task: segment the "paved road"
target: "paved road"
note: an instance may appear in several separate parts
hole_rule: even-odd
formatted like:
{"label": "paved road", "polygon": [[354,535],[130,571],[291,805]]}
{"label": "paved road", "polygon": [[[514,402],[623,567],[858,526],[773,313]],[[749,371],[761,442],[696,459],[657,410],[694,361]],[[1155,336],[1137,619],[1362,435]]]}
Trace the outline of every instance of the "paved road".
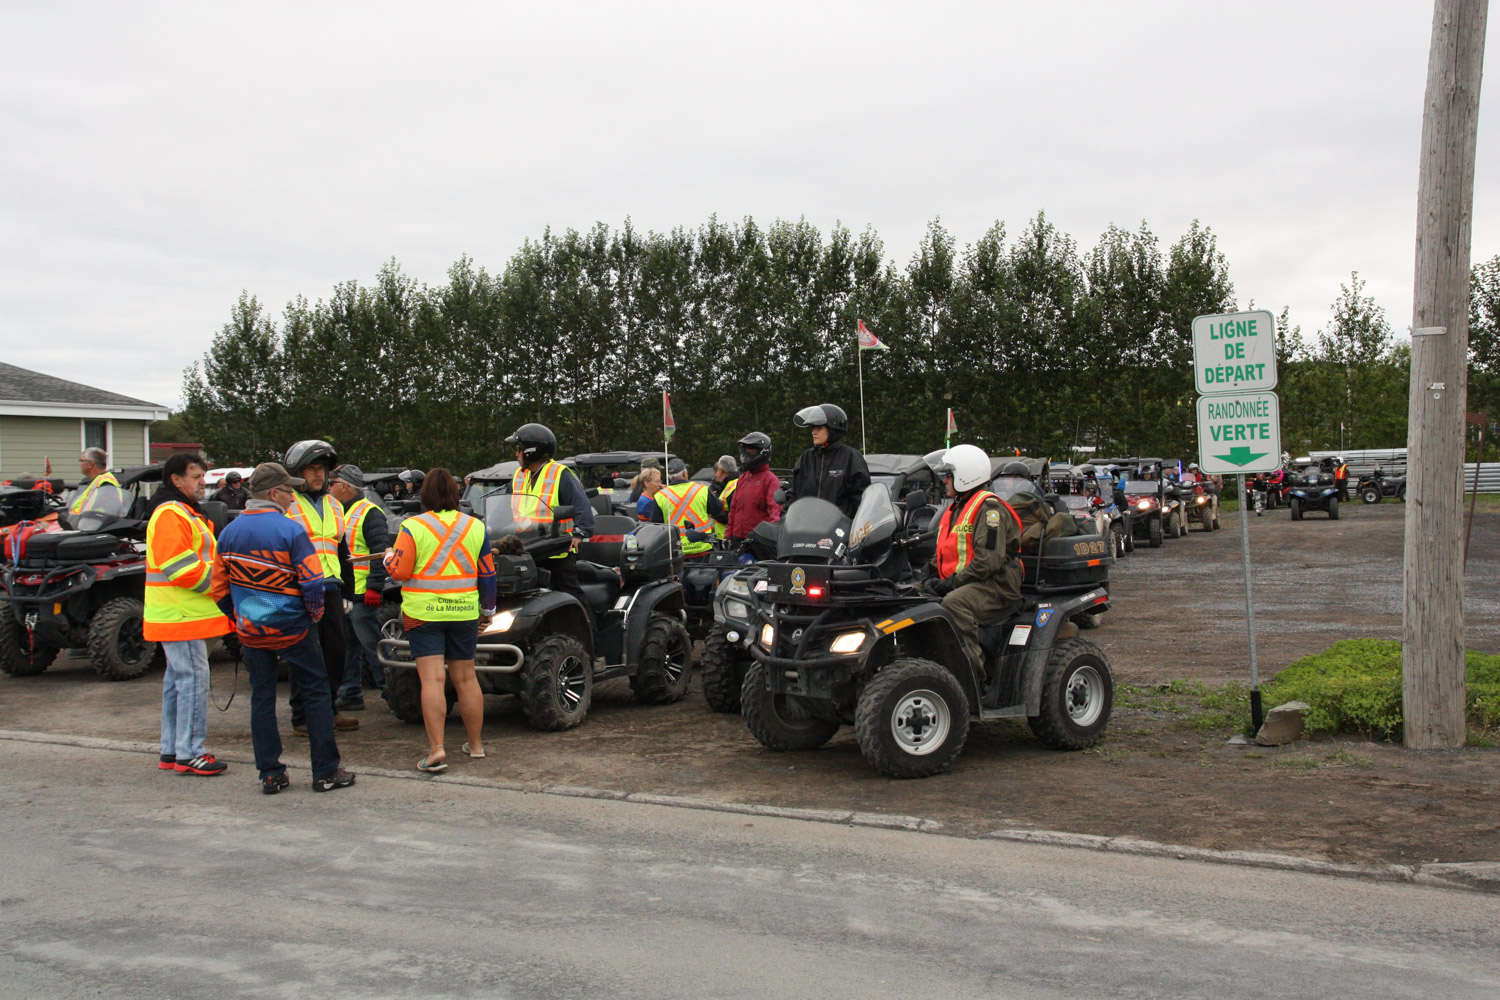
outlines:
{"label": "paved road", "polygon": [[145,755],[10,742],[0,744],[0,996],[61,998],[624,997],[975,997],[1002,998],[1307,996],[1486,997],[1500,996],[1500,906],[1488,895],[1001,843],[368,777],[350,790],[314,796],[303,771],[287,794],[263,798],[243,764],[212,780],[158,773]]}

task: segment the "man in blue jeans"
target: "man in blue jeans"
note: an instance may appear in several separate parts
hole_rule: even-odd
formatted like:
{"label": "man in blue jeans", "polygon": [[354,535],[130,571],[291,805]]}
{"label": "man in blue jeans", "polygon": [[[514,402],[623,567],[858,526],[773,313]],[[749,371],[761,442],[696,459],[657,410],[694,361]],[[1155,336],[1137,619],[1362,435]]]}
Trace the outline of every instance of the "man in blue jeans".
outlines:
{"label": "man in blue jeans", "polygon": [[222,610],[234,619],[251,682],[251,733],[263,794],[276,794],[290,784],[281,756],[282,745],[276,718],[276,660],[285,660],[303,694],[306,725],[312,759],[313,791],[324,792],[353,785],[356,776],[341,767],[334,734],[332,697],[315,624],[324,616],[324,570],[307,532],[284,514],[302,483],[277,463],[262,463],[252,473],[248,485],[251,498],[242,514],[219,535],[212,594]]}
{"label": "man in blue jeans", "polygon": [[361,711],[365,708],[363,686],[363,670],[368,666],[378,690],[383,691],[383,671],[376,657],[380,631],[378,614],[387,576],[381,560],[391,542],[385,512],[364,495],[365,481],[360,467],[345,463],[331,473],[329,491],[344,509],[345,538],[352,560],[344,582],[353,586],[352,607],[346,617],[346,655],[343,678],[335,703],[335,711]]}

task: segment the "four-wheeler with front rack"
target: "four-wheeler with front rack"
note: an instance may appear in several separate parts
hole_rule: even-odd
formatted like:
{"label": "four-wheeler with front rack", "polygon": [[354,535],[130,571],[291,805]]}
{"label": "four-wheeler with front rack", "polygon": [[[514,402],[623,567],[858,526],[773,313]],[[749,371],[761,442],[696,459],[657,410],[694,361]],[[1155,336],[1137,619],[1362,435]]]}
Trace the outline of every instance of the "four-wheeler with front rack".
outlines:
{"label": "four-wheeler with front rack", "polygon": [[971,721],[1024,717],[1046,746],[1077,750],[1098,741],[1112,712],[1113,680],[1107,656],[1081,637],[1069,619],[1077,612],[1107,605],[1107,571],[1112,558],[1109,540],[1096,535],[1052,539],[1042,557],[1027,560],[1024,596],[980,629],[985,663],[972,662],[953,619],[938,601],[901,582],[912,534],[883,484],[873,484],[866,491],[852,521],[826,501],[807,497],[791,506],[780,534],[784,560],[758,563],[734,574],[735,598],[749,609],[748,650],[753,660],[745,674],[740,707],[749,731],[767,748],[778,751],[816,750],[844,725],[853,725],[862,754],[878,771],[893,777],[925,777],[944,771],[962,751]]}
{"label": "four-wheeler with front rack", "polygon": [[[103,485],[94,489],[86,509],[79,514],[57,513],[62,529],[15,536],[15,545],[7,547],[0,573],[0,669],[15,676],[41,674],[64,648],[86,649],[96,674],[109,681],[138,678],[152,662],[158,644],[145,641],[142,634],[146,565],[147,489],[161,480],[160,464],[114,471],[120,486]],[[221,502],[205,501],[201,507],[218,529],[228,522],[228,510]]]}
{"label": "four-wheeler with front rack", "polygon": [[[531,724],[542,731],[574,728],[586,719],[595,683],[626,676],[634,694],[649,705],[679,701],[688,689],[692,661],[691,641],[684,626],[681,576],[682,558],[674,530],[613,515],[597,516],[593,537],[579,541],[576,566],[587,606],[573,594],[550,589],[549,557],[567,550],[573,538],[557,526],[574,515],[571,506],[552,509],[538,498],[505,493],[485,500],[485,523],[494,544],[499,596],[497,614],[479,638],[475,670],[484,693],[518,695]],[[420,684],[399,614],[400,585],[392,580],[383,595],[382,632],[377,654],[386,676],[385,696],[395,716],[409,723],[421,723]],[[448,686],[450,708],[456,696]]]}
{"label": "four-wheeler with front rack", "polygon": [[1143,541],[1153,548],[1161,546],[1165,538],[1186,535],[1186,526],[1182,517],[1182,503],[1177,491],[1169,488],[1164,476],[1164,460],[1157,458],[1117,458],[1107,460],[1106,464],[1115,464],[1125,470],[1126,476],[1123,491],[1125,502],[1130,508],[1134,541]]}

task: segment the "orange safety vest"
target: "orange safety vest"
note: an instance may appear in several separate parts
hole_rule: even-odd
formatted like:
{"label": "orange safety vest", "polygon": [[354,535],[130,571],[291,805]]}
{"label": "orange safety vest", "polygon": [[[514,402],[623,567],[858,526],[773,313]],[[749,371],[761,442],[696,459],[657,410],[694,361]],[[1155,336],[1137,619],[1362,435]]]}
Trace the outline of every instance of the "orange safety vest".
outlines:
{"label": "orange safety vest", "polygon": [[[169,500],[153,511],[147,530],[145,594],[143,616],[143,638],[149,641],[181,641],[217,637],[231,632],[231,624],[210,596],[212,570],[216,557],[216,542],[211,525],[184,503]],[[174,527],[167,526],[173,520],[181,522]]]}
{"label": "orange safety vest", "polygon": [[482,557],[484,526],[478,519],[457,511],[428,512],[405,519],[401,530],[409,534],[415,547],[415,571],[402,585],[402,614],[419,621],[470,621],[479,618],[478,567]]}
{"label": "orange safety vest", "polygon": [[345,529],[343,508],[330,493],[325,493],[316,503],[300,491],[295,494],[294,502],[287,511],[287,516],[299,524],[309,535],[326,579],[341,580],[341,574],[338,557],[338,546]]}
{"label": "orange safety vest", "polygon": [[942,516],[937,543],[936,559],[939,577],[946,579],[962,571],[973,558],[973,530],[980,506],[988,499],[997,499],[1016,521],[1019,530],[1021,525],[1020,518],[1009,504],[990,491],[978,490],[960,510],[954,505],[950,505]]}
{"label": "orange safety vest", "polygon": [[[560,505],[559,500],[562,477],[567,470],[564,465],[550,459],[533,474],[523,467],[517,470],[513,479],[512,491],[515,496],[532,496],[547,504],[554,509]],[[516,507],[516,517],[528,516],[537,523],[551,523],[554,519],[550,514],[544,518],[538,511],[528,515],[524,513],[524,507]],[[571,518],[557,522],[560,535],[571,533],[574,523]],[[550,558],[567,558],[571,553],[567,549]]]}

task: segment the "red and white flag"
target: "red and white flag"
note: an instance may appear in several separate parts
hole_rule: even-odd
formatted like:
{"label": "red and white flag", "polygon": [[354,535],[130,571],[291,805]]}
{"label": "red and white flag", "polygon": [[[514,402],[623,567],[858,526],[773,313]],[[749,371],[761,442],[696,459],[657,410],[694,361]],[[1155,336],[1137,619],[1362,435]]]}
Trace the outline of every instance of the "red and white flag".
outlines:
{"label": "red and white flag", "polygon": [[881,342],[867,327],[862,320],[858,320],[857,333],[859,350],[888,350],[889,346]]}
{"label": "red and white flag", "polygon": [[45,468],[44,474],[49,477],[52,475],[52,467],[50,461],[50,456],[44,456]]}
{"label": "red and white flag", "polygon": [[664,437],[668,442],[675,432],[676,425],[671,406],[669,395],[665,390],[663,393],[663,413]]}

